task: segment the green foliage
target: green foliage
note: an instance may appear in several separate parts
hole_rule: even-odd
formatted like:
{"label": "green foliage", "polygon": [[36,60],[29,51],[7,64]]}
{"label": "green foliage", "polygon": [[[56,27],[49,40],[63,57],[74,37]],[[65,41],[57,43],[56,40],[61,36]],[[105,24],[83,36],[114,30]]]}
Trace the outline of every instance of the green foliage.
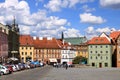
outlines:
{"label": "green foliage", "polygon": [[76,56],[73,60],[73,64],[82,64],[82,62],[87,63],[87,58],[80,56]]}

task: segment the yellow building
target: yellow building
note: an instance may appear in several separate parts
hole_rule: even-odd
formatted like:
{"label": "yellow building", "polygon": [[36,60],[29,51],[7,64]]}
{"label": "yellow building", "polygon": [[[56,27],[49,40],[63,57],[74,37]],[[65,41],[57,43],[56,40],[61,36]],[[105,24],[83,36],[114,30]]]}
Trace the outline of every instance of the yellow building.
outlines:
{"label": "yellow building", "polygon": [[20,38],[20,45],[19,49],[21,62],[27,62],[28,60],[32,60],[33,62],[34,58],[34,46],[32,37],[29,35],[21,35]]}
{"label": "yellow building", "polygon": [[88,49],[87,44],[81,44],[77,46],[76,47],[76,56],[80,56],[88,58]]}

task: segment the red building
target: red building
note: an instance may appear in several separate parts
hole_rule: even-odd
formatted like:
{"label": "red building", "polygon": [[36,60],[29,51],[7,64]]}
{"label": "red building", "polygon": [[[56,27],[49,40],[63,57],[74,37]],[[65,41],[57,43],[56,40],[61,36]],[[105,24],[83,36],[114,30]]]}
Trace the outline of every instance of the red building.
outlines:
{"label": "red building", "polygon": [[8,36],[5,29],[1,28],[4,26],[1,27],[0,25],[0,63],[3,62],[5,62],[6,58],[7,60],[8,54]]}

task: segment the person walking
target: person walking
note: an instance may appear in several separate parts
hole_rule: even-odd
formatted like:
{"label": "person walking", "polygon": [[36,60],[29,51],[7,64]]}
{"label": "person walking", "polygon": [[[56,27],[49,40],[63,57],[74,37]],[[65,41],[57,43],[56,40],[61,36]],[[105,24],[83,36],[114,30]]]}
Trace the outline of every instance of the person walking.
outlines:
{"label": "person walking", "polygon": [[65,67],[67,71],[68,66],[66,62]]}

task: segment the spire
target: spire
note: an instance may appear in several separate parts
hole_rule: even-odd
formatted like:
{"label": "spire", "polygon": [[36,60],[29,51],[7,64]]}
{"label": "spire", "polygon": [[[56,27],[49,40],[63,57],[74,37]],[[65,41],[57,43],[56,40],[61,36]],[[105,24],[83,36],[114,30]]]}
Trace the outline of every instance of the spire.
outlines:
{"label": "spire", "polygon": [[13,21],[13,25],[15,25],[15,17],[14,15]]}

